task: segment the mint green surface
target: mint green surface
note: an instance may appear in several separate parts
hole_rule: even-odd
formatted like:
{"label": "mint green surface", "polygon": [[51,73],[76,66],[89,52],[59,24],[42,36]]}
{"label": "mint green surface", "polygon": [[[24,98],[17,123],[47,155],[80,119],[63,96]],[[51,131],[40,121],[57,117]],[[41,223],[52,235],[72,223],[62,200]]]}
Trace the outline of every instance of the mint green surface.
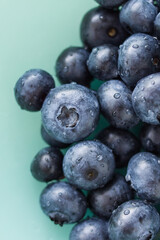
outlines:
{"label": "mint green surface", "polygon": [[39,196],[45,184],[39,182],[33,179],[30,173],[30,164],[34,156],[40,149],[46,145],[42,140],[40,136],[40,113],[32,113],[20,110],[14,98],[13,89],[18,78],[27,70],[34,68],[42,68],[55,76],[54,67],[55,61],[60,52],[65,48],[71,45],[80,46],[79,27],[83,15],[91,8],[97,5],[93,0],[0,0],[0,28],[1,32],[0,37],[0,87],[1,89],[0,100],[0,161],[0,240],[68,240],[71,225],[62,228],[53,224],[41,211],[39,204]]}

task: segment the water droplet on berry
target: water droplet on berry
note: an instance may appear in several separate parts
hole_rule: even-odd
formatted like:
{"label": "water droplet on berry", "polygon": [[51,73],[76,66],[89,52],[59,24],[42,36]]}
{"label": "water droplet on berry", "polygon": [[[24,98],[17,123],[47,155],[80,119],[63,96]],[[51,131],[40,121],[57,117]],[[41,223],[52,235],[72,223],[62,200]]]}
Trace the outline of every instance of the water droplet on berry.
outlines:
{"label": "water droplet on berry", "polygon": [[150,82],[153,84],[151,85],[155,85],[155,81]]}
{"label": "water droplet on berry", "polygon": [[93,111],[91,110],[89,111],[91,116],[93,117],[94,115]]}
{"label": "water droplet on berry", "polygon": [[64,68],[64,71],[65,73],[68,72],[68,68],[69,69],[66,65]]}
{"label": "water droplet on berry", "polygon": [[126,215],[130,214],[130,210],[126,209],[124,212],[124,215]]}
{"label": "water droplet on berry", "polygon": [[151,48],[149,45],[145,45],[145,49],[150,50]]}
{"label": "water droplet on berry", "polygon": [[116,112],[115,110],[112,114],[115,118],[116,115]]}
{"label": "water droplet on berry", "polygon": [[98,161],[101,161],[103,159],[102,155],[98,155],[97,158]]}
{"label": "water droplet on berry", "polygon": [[115,99],[119,99],[121,97],[120,93],[115,93],[114,96]]}
{"label": "water droplet on berry", "polygon": [[102,15],[101,14],[99,18],[101,19],[99,20],[104,20],[104,16]]}
{"label": "water droplet on berry", "polygon": [[98,50],[98,48],[94,48],[92,52],[94,53],[92,54],[97,54]]}
{"label": "water droplet on berry", "polygon": [[131,179],[130,175],[126,175],[125,179],[126,177],[126,181],[130,181]]}
{"label": "water droplet on berry", "polygon": [[134,44],[132,47],[136,49],[140,47],[139,46],[138,44]]}

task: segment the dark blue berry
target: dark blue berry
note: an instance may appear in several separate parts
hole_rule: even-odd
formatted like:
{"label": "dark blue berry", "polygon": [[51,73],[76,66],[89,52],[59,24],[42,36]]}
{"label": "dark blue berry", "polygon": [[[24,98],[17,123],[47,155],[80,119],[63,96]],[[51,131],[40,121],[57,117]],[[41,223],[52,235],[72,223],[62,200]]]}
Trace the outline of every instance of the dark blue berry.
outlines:
{"label": "dark blue berry", "polygon": [[84,45],[91,49],[98,46],[105,44],[112,44],[117,46],[122,43],[128,36],[128,32],[127,34],[121,25],[119,19],[119,13],[118,11],[108,10],[101,7],[97,7],[97,8],[92,9],[86,13],[82,20],[80,32],[81,36],[81,39]]}
{"label": "dark blue berry", "polygon": [[53,77],[48,73],[47,72],[40,69],[31,69],[23,74],[19,79],[16,84],[14,90],[16,99],[21,108],[30,111],[39,111],[41,108],[45,98],[51,89],[55,87],[55,85]]}
{"label": "dark blue berry", "polygon": [[51,146],[54,147],[60,148],[64,148],[68,147],[68,144],[63,143],[56,140],[54,139],[56,138],[51,137],[47,132],[43,126],[42,124],[41,127],[41,135],[44,141]]}
{"label": "dark blue berry", "polygon": [[143,147],[146,151],[151,152],[156,154],[160,154],[160,127],[159,125],[157,126],[152,125],[144,124],[141,130],[140,137],[141,142]]}
{"label": "dark blue berry", "polygon": [[109,237],[110,240],[153,240],[159,230],[160,226],[160,217],[158,213],[154,207],[142,201],[138,200],[131,200],[129,201],[124,203],[117,208],[113,213],[109,221],[108,227]]}
{"label": "dark blue berry", "polygon": [[155,35],[159,40],[160,38],[160,14],[159,12],[155,19],[154,24],[154,31]]}
{"label": "dark blue berry", "polygon": [[148,152],[140,152],[142,153],[138,153],[131,158],[128,165],[127,170],[126,181],[130,182],[131,186],[136,192],[138,196],[142,199],[147,200],[153,203],[160,203],[160,161],[158,157]]}
{"label": "dark blue berry", "polygon": [[129,0],[124,4],[120,13],[120,21],[125,30],[131,33],[153,33],[154,27],[154,21],[157,14],[157,9],[153,4],[146,0]]}
{"label": "dark blue berry", "polygon": [[89,56],[89,52],[85,49],[80,47],[70,47],[66,49],[65,49],[59,56],[56,63],[56,72],[57,76],[61,82],[63,84],[73,82],[77,82],[75,83],[81,84],[85,86],[89,86],[90,82],[92,79],[92,77],[89,72],[87,66],[87,61]]}
{"label": "dark blue berry", "polygon": [[90,192],[88,197],[89,205],[91,209],[94,213],[100,217],[109,218],[111,215],[114,209],[115,209],[121,204],[133,198],[132,190],[131,189],[127,182],[125,180],[123,176],[119,175],[115,175],[115,176],[111,182],[107,183],[103,188],[94,190]]}
{"label": "dark blue berry", "polygon": [[140,143],[138,139],[130,132],[126,130],[114,128],[110,126],[102,130],[97,137],[99,140],[113,150],[113,155],[114,153],[116,163],[116,167],[120,168],[121,167],[126,167],[128,163],[128,162],[133,155],[140,151]]}
{"label": "dark blue berry", "polygon": [[111,0],[113,1],[109,0],[96,0],[97,4],[98,3],[103,7],[108,9],[120,6],[121,4],[127,1],[128,0]]}
{"label": "dark blue berry", "polygon": [[114,157],[111,150],[106,146],[100,142],[98,141],[83,141],[71,147],[66,153],[64,157],[63,164],[63,168],[64,174],[68,181],[72,184],[76,186],[81,189],[90,190],[100,188],[104,186],[112,177],[114,173],[115,166],[115,162]]}
{"label": "dark blue berry", "polygon": [[42,149],[36,154],[31,164],[31,172],[33,177],[39,181],[46,182],[48,182],[52,180],[57,180],[61,178],[63,178],[62,164],[63,156],[59,149],[51,147],[47,147]]}
{"label": "dark blue berry", "polygon": [[160,73],[157,73],[153,74],[141,79],[136,86],[132,94],[132,101],[134,109],[138,117],[144,122],[155,125],[159,125],[160,123],[160,107],[159,109],[160,101]]}
{"label": "dark blue berry", "polygon": [[106,119],[114,126],[118,128],[128,129],[138,124],[139,120],[135,113],[133,108],[132,105],[131,96],[131,92],[124,83],[118,80],[110,80],[101,85],[99,89],[98,90],[98,97],[100,104],[101,110]]}
{"label": "dark blue berry", "polygon": [[123,81],[129,86],[134,87],[138,81],[139,80],[144,77],[150,74],[160,71],[160,48],[158,42],[158,40],[153,37],[146,34],[140,33],[136,34],[134,34],[127,39],[120,48],[119,53],[118,63],[120,75]]}
{"label": "dark blue berry", "polygon": [[100,46],[93,49],[89,57],[88,64],[88,68],[93,77],[98,79],[101,80],[107,80],[118,77],[118,47],[114,46],[110,44],[105,44],[107,45]]}
{"label": "dark blue berry", "polygon": [[104,220],[97,218],[91,218],[83,221],[74,226],[70,234],[70,236],[69,240],[109,240],[108,235],[108,222]]}
{"label": "dark blue berry", "polygon": [[42,109],[42,121],[43,125],[49,134],[58,141],[65,143],[70,143],[81,140],[86,137],[92,132],[93,132],[98,122],[99,118],[99,104],[95,92],[81,85],[76,84],[72,83],[70,84],[66,84],[51,90],[44,102]]}
{"label": "dark blue berry", "polygon": [[40,198],[40,204],[43,211],[55,224],[58,224],[62,226],[65,223],[74,223],[82,219],[86,211],[87,205],[87,203],[84,195],[78,190],[73,186],[68,183],[64,182],[58,182],[56,183],[52,183],[47,186],[42,192]]}

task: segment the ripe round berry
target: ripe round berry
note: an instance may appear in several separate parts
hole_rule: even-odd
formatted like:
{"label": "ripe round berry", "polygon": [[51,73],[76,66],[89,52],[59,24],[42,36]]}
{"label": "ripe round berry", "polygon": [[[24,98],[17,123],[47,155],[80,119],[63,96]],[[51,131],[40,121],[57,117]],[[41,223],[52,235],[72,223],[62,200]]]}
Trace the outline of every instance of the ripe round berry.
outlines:
{"label": "ripe round berry", "polygon": [[19,79],[16,84],[14,90],[16,99],[21,108],[30,111],[38,111],[40,110],[45,99],[50,90],[51,89],[55,87],[54,79],[53,78],[50,74],[43,70],[39,69],[31,69],[23,74]]}

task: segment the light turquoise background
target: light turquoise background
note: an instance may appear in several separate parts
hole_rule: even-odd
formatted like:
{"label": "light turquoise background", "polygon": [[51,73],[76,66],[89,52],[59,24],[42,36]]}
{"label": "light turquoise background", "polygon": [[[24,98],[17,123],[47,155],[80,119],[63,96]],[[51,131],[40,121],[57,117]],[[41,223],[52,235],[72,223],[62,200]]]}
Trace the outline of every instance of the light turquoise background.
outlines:
{"label": "light turquoise background", "polygon": [[54,225],[41,211],[39,204],[39,195],[45,185],[33,179],[29,170],[31,161],[34,156],[42,147],[46,146],[40,136],[40,113],[32,113],[20,110],[14,99],[13,90],[15,84],[18,78],[27,70],[31,68],[41,68],[54,75],[54,66],[56,58],[63,49],[71,45],[80,45],[79,30],[79,26],[83,15],[91,8],[97,5],[93,0],[0,0],[0,96],[0,240],[68,240],[71,225],[62,228]]}

